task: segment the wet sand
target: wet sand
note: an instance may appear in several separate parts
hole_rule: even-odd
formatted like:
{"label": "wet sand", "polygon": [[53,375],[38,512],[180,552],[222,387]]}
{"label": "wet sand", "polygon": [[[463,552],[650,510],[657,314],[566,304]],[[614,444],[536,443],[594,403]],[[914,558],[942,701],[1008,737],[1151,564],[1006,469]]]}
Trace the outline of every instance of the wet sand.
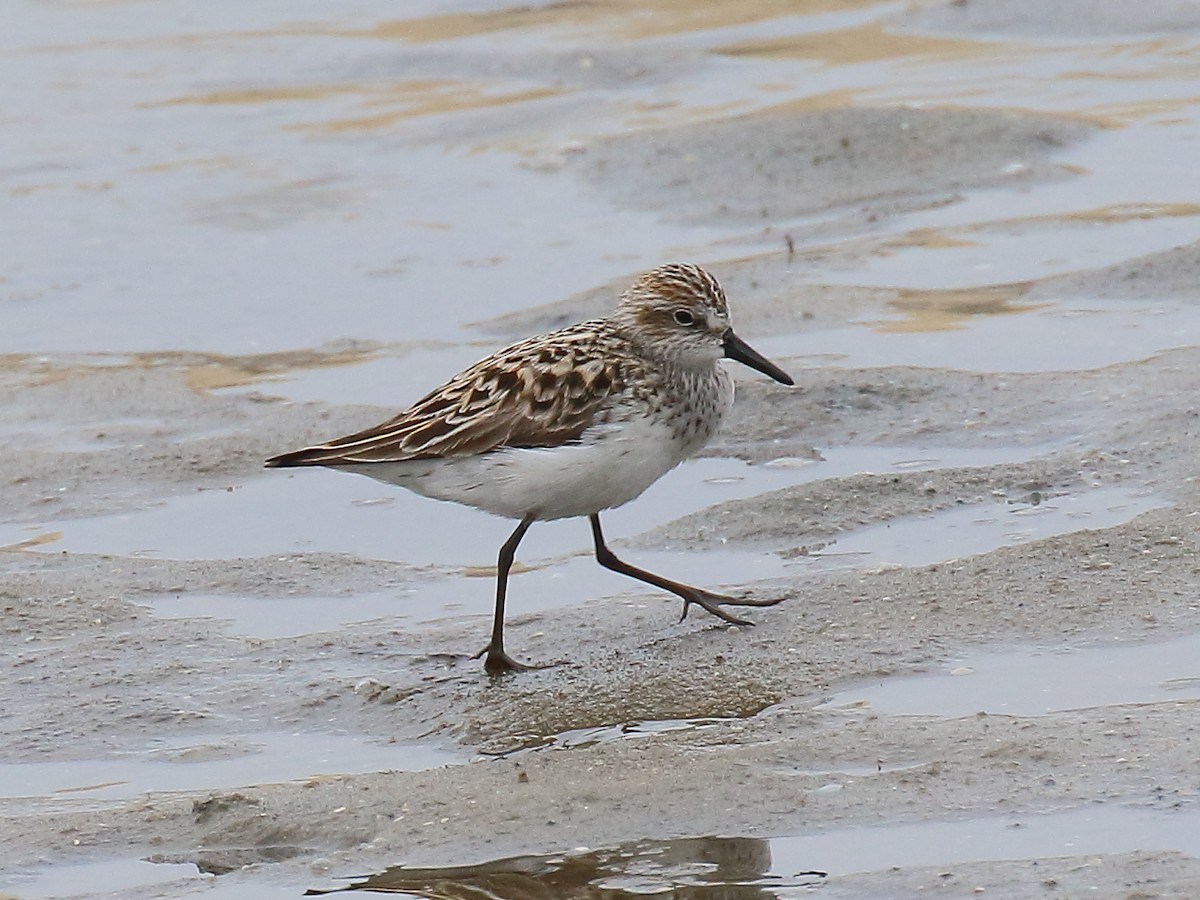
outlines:
{"label": "wet sand", "polygon": [[[1200,893],[1197,455],[1200,384],[1200,190],[1178,177],[1198,131],[1185,83],[1200,41],[1186,5],[1150,2],[1134,24],[1118,4],[1076,2],[1058,18],[1031,2],[914,7],[829,2],[792,19],[759,9],[700,22],[668,3],[617,16],[588,4],[384,21],[369,11],[270,25],[270,42],[310,41],[325,68],[287,95],[288,66],[184,83],[145,115],[173,114],[190,134],[197,109],[259,111],[330,180],[252,191],[227,185],[140,247],[149,256],[199,234],[224,266],[249,244],[265,248],[237,296],[212,298],[213,318],[188,340],[167,315],[118,303],[95,335],[66,327],[88,293],[122,295],[81,248],[75,288],[42,286],[40,315],[29,306],[41,258],[8,273],[3,305],[16,316],[0,361],[0,592],[4,613],[0,793],[3,888],[16,897],[291,897],[379,872],[374,886],[459,897],[481,877],[499,896],[594,897],[677,888],[770,900],[821,892],[838,897],[1192,897]],[[686,254],[719,275],[743,334],[795,376],[792,390],[739,371],[736,412],[705,453],[607,521],[619,553],[669,574],[785,602],[753,613],[756,628],[727,627],[594,566],[583,522],[534,528],[512,587],[509,652],[552,666],[494,681],[470,657],[487,636],[493,556],[509,525],[338,473],[261,471],[265,456],[375,422],[503,340],[602,313],[646,260],[630,251],[628,225],[664,259]],[[405,253],[334,241],[397,224],[359,193],[388,158],[412,165],[446,154],[433,180],[474,172],[479,204],[445,195],[454,256],[425,219],[401,233],[434,236]],[[291,275],[274,247],[286,242],[352,274],[344,319],[263,287]],[[533,209],[488,205],[536,185],[578,204],[580,226],[599,223],[593,262],[570,269],[589,241]],[[544,271],[471,224],[476,209],[494,230],[536,234]],[[516,857],[515,872],[397,872],[389,867],[460,867]],[[504,103],[456,94],[436,80],[470,75]],[[187,46],[246,39],[201,21]],[[426,79],[421,110],[383,84]],[[396,180],[378,191],[418,206],[437,204]],[[396,307],[396,294],[445,304],[448,322],[416,305]],[[223,312],[258,299],[236,339]],[[7,173],[8,205],[26,203],[21,173]],[[42,61],[52,51],[30,37],[26,53]],[[359,149],[361,173],[334,162]],[[148,291],[171,280],[147,266]],[[175,300],[204,296],[191,280]]]}

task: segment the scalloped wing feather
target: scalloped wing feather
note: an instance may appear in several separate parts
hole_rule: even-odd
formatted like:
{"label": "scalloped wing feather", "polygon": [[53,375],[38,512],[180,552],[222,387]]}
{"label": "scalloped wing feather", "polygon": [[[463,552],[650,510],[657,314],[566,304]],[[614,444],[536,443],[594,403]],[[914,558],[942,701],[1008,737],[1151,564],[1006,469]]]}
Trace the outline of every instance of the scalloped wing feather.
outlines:
{"label": "scalloped wing feather", "polygon": [[621,391],[628,379],[629,358],[622,355],[601,322],[588,322],[548,335],[520,342],[476,363],[393,418],[370,428],[322,444],[273,457],[267,464],[274,467],[395,462],[422,459],[474,456],[504,447],[554,447],[577,440]]}

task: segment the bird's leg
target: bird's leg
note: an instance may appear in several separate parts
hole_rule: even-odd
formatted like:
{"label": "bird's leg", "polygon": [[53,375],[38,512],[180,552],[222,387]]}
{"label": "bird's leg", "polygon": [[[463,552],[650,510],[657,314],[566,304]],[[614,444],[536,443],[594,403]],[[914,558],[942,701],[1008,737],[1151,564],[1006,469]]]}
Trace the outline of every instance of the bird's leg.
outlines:
{"label": "bird's leg", "polygon": [[528,670],[534,667],[516,661],[505,652],[503,645],[503,636],[507,582],[517,546],[535,519],[532,515],[526,515],[500,549],[497,566],[497,586],[493,628],[490,641],[481,651],[471,658],[485,657],[484,667],[489,675],[499,675],[507,672]]}
{"label": "bird's leg", "polygon": [[713,615],[731,624],[750,625],[754,623],[731,614],[722,609],[723,605],[746,606],[771,606],[781,602],[783,598],[767,599],[737,598],[719,594],[674,581],[631,565],[618,558],[605,543],[598,514],[591,514],[589,518],[594,538],[596,559],[604,567],[676,594],[685,602],[680,621],[686,618],[691,604],[697,605]]}

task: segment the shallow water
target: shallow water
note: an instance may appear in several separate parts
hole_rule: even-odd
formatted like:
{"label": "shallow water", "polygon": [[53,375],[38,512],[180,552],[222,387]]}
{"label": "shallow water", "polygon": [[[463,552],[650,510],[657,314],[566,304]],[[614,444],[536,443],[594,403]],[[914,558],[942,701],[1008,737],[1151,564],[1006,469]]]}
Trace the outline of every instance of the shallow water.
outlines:
{"label": "shallow water", "polygon": [[862,703],[882,714],[894,715],[968,716],[979,712],[1023,716],[1040,715],[1056,711],[1114,705],[1200,701],[1200,635],[1189,635],[1166,641],[1124,644],[1115,643],[1078,648],[1039,647],[972,653],[945,662],[938,674],[897,678],[840,691],[821,708],[829,708]]}
{"label": "shallow water", "polygon": [[537,857],[519,857],[445,869],[395,868],[351,883],[361,889],[403,893],[416,897],[446,896],[450,892],[484,888],[494,897],[515,899],[533,895],[564,899],[583,896],[586,887],[609,889],[611,897],[659,896],[672,889],[725,889],[721,896],[760,900],[787,900],[809,896],[822,877],[881,871],[897,866],[950,868],[978,861],[1083,856],[1153,850],[1200,853],[1200,816],[1195,812],[1099,804],[1056,813],[1009,816],[988,815],[941,822],[921,822],[833,829],[826,832],[764,839],[713,837],[634,843],[607,850],[578,849]]}
{"label": "shallow water", "polygon": [[[369,557],[402,558],[421,567],[396,587],[329,596],[294,594],[269,599],[195,593],[142,598],[159,616],[227,619],[231,634],[264,638],[295,636],[383,618],[395,618],[413,626],[451,616],[488,614],[492,604],[493,554],[511,525],[452,504],[434,503],[411,493],[340,473],[316,470],[293,475],[264,475],[235,490],[197,492],[141,512],[0,528],[0,542],[35,541],[30,550],[183,558],[220,558],[287,554],[303,551],[355,553]],[[620,551],[632,563],[708,586],[772,578],[797,571],[885,564],[922,565],[1078,530],[1110,527],[1165,504],[1157,495],[1134,488],[1108,487],[1026,503],[999,503],[953,508],[930,515],[904,517],[837,536],[799,556],[770,549]],[[635,505],[606,514],[606,532],[611,539],[656,526],[720,502],[754,496],[767,490],[856,473],[912,472],[966,464],[983,465],[1037,458],[1049,445],[1027,447],[845,447],[829,449],[820,461],[781,459],[757,467],[733,459],[694,459],[651,488]],[[639,586],[594,564],[587,528],[579,521],[545,524],[531,531],[518,556],[522,567],[512,575],[514,607],[525,611],[544,610],[587,601],[596,594],[642,592]],[[262,522],[262,511],[295,507],[296,514],[269,524]],[[457,537],[468,530],[475,538],[469,545]],[[319,516],[301,514],[300,507],[322,510]],[[407,527],[416,518],[422,528]]]}
{"label": "shallow water", "polygon": [[[90,7],[23,3],[0,49],[4,104],[14,120],[14,150],[1,173],[11,262],[5,271],[6,315],[0,353],[195,348],[233,352],[315,346],[337,337],[461,339],[465,322],[550,301],[670,256],[711,255],[713,242],[745,238],[744,229],[715,223],[682,227],[659,215],[625,211],[557,170],[553,151],[542,171],[535,148],[585,149],[590,135],[784,103],[956,103],[1108,117],[1122,125],[1062,154],[1083,175],[1025,190],[971,189],[951,203],[878,223],[881,235],[972,227],[969,247],[924,246],[878,255],[851,273],[807,263],[802,278],[923,287],[1010,281],[1110,262],[1188,241],[1200,233],[1197,216],[1169,212],[1200,202],[1190,165],[1196,104],[1188,35],[1029,42],[919,33],[890,20],[898,7],[884,3],[746,23],[720,17],[699,32],[680,8],[659,9],[651,33],[664,43],[662,66],[680,68],[675,78],[656,73],[647,54],[645,77],[570,86],[561,97],[542,93],[614,48],[596,36],[629,37],[617,19],[585,26],[508,28],[439,45],[437,26],[421,25],[422,43],[404,43],[405,27],[380,28],[378,4],[290,4],[287,11],[216,4],[202,13],[172,1],[147,10],[122,2]],[[1024,235],[974,225],[1061,216],[1061,225]],[[1102,315],[1071,329],[1106,343],[1124,327]],[[507,130],[488,128],[497,103],[519,123]],[[974,324],[958,341],[987,349],[998,336],[976,334]],[[1012,357],[1025,345],[1021,333],[1001,336]],[[1130,220],[1115,212],[1119,206],[1147,207],[1148,215]],[[483,61],[502,50],[500,59],[529,57],[525,66]],[[441,4],[405,8],[415,18]],[[752,47],[764,35],[776,39],[769,49]]]}
{"label": "shallow water", "polygon": [[[1200,305],[1185,301],[1157,302],[1071,299],[1059,302],[1031,301],[1032,310],[1005,315],[959,315],[931,313],[923,323],[902,312],[870,317],[859,323],[806,333],[754,337],[754,347],[770,358],[784,360],[791,370],[833,365],[848,368],[872,368],[909,365],[918,359],[922,366],[977,372],[1039,373],[1084,371],[1139,360],[1165,351],[1200,343]],[[418,350],[404,356],[372,359],[352,365],[303,370],[243,388],[299,402],[376,405],[397,410],[427,393],[492,347],[474,344],[451,349]],[[1086,340],[1078,339],[1081,329],[1089,332]]]}
{"label": "shallow water", "polygon": [[142,888],[184,880],[197,883],[195,866],[188,864],[156,864],[138,859],[118,859],[73,865],[57,866],[13,877],[6,883],[6,887],[21,892],[18,896],[32,900],[54,900],[58,898],[87,895],[94,896],[98,890],[107,891],[112,896]]}
{"label": "shallow water", "polygon": [[[790,559],[771,550],[707,550],[700,554],[683,549],[666,551],[622,550],[620,555],[635,565],[704,586],[753,582],[799,572],[884,565],[925,565],[1079,530],[1108,528],[1166,504],[1153,494],[1113,487],[1048,500],[1038,506],[999,504],[955,508],[928,516],[906,517],[841,535],[822,547]],[[452,616],[489,615],[492,611],[494,568],[483,567],[466,577],[445,577],[410,582],[396,587],[341,596],[307,596],[256,598],[209,594],[188,594],[137,598],[160,617],[224,619],[229,634],[259,638],[278,638],[334,630],[347,625],[381,619],[395,620],[410,630]],[[678,600],[598,567],[588,550],[577,555],[539,560],[531,556],[524,564],[532,568],[510,575],[510,604],[515,612],[543,611],[595,601],[596,595],[637,594],[636,606],[664,605],[674,609]],[[749,610],[751,620],[765,614]]]}
{"label": "shallow water", "polygon": [[279,783],[328,775],[380,771],[413,771],[465,762],[469,755],[420,743],[373,742],[360,736],[325,734],[308,731],[303,733],[271,732],[190,736],[186,739],[154,739],[142,750],[89,760],[0,763],[0,799],[51,797],[67,802],[127,800],[148,792],[188,792],[212,790],[232,785]]}
{"label": "shallow water", "polygon": [[[1086,302],[1070,301],[1027,313],[1007,316],[976,317],[953,325],[971,332],[967,338],[958,330],[892,331],[889,326],[901,318],[879,320],[870,327],[851,326],[813,334],[761,339],[755,342],[761,353],[778,358],[791,354],[800,365],[868,368],[911,364],[915,356],[925,365],[966,371],[1027,373],[1083,371],[1146,358],[1166,350],[1193,345],[1200,339],[1200,306],[1177,302],[1151,304],[1094,300]],[[1087,340],[1079,340],[1080,329],[1089,329]]]}
{"label": "shallow water", "polygon": [[[605,896],[633,898],[684,886],[722,887],[747,900],[792,900],[809,896],[822,877],[880,871],[896,866],[949,868],[977,861],[1161,851],[1200,855],[1200,821],[1194,811],[1098,804],[1056,813],[1009,816],[990,815],[936,822],[919,822],[831,829],[825,832],[763,839],[716,837],[640,842],[598,852],[580,848],[565,852],[464,865],[451,869],[392,869],[364,879],[307,879],[330,891],[351,883],[364,888],[416,897],[445,896],[431,891],[491,887],[496,897],[514,900],[532,895],[569,900],[588,885],[616,892]],[[13,883],[25,898],[69,897],[103,883],[118,891],[142,885],[177,881],[216,900],[296,896],[300,888],[255,881],[256,895],[235,878],[199,875],[193,866],[117,860],[29,872]]]}
{"label": "shallow water", "polygon": [[717,717],[716,718],[641,720],[612,725],[575,729],[544,737],[514,751],[505,751],[494,755],[509,756],[514,752],[522,751],[565,750],[579,749],[608,743],[670,732],[708,730],[732,719]]}
{"label": "shallow water", "polygon": [[[69,552],[180,558],[221,558],[278,555],[307,551],[352,553],[375,558],[402,558],[420,567],[393,587],[335,595],[292,593],[277,598],[195,593],[138,597],[160,617],[221,619],[230,635],[270,639],[333,631],[351,624],[388,619],[412,629],[449,617],[490,614],[493,605],[494,553],[511,525],[454,504],[436,503],[398,489],[340,473],[316,470],[292,475],[266,474],[232,491],[200,491],[139,512],[44,523],[38,526],[0,526],[0,543],[31,541],[30,552]],[[621,555],[633,564],[710,588],[836,568],[929,564],[1074,531],[1107,528],[1166,504],[1161,497],[1142,489],[1114,485],[1022,503],[1004,502],[955,507],[928,515],[902,517],[832,537],[826,543],[782,552],[777,547],[691,551],[685,546],[664,550],[621,549]],[[763,491],[855,473],[908,472],[963,465],[985,465],[1036,458],[1052,446],[1010,447],[999,445],[982,448],[844,446],[827,450],[822,461],[781,459],[758,467],[733,459],[700,459],[687,462],[630,506],[605,515],[609,539],[651,528],[723,501],[755,496]],[[510,592],[514,611],[543,611],[592,601],[597,596],[636,594],[639,605],[664,603],[674,609],[676,601],[596,565],[585,524],[574,520],[534,527],[522,545]],[[262,511],[294,508],[296,514],[265,524]],[[322,511],[318,516],[302,514],[300,508]],[[458,536],[469,531],[474,538],[467,544]]]}
{"label": "shallow water", "polygon": [[1152,850],[1175,851],[1195,856],[1200,853],[1200,814],[1191,811],[1098,804],[1058,813],[1005,816],[992,815],[937,822],[922,822],[837,829],[825,833],[772,839],[772,857],[777,871],[816,868],[835,874],[885,870],[892,866],[938,866],[973,861],[1093,855]]}
{"label": "shallow water", "polygon": [[[195,491],[137,512],[64,520],[49,519],[37,525],[0,525],[0,547],[51,533],[59,536],[39,546],[51,551],[193,559],[237,558],[311,551],[354,553],[368,558],[399,559],[421,566],[493,565],[496,550],[511,531],[512,524],[455,504],[439,503],[363,477],[321,469],[267,473],[225,490]],[[1007,446],[1001,444],[977,448],[852,446],[827,449],[822,460],[781,459],[758,467],[735,459],[714,458],[689,460],[654,485],[633,504],[604,514],[605,533],[611,540],[630,536],[719,503],[801,483],[859,473],[881,473],[966,465],[982,466],[1030,459],[1054,449],[1055,445]],[[527,562],[590,550],[590,534],[584,522],[572,520],[533,527],[521,546],[520,558]],[[460,539],[465,532],[475,536],[469,544]]]}
{"label": "shallow water", "polygon": [[918,566],[985,553],[995,549],[1077,531],[1104,529],[1130,520],[1142,513],[1168,505],[1163,499],[1146,490],[1121,487],[1104,487],[1067,495],[1046,498],[1037,503],[1000,502],[980,505],[964,505],[928,515],[906,517],[870,526],[837,538],[825,547],[807,555],[806,559],[855,560],[866,564],[883,563]]}

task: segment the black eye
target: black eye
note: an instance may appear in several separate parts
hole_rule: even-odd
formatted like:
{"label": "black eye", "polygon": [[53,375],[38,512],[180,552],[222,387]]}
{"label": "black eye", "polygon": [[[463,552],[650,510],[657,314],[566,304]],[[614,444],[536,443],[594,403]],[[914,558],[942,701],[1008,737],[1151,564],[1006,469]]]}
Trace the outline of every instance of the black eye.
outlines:
{"label": "black eye", "polygon": [[689,310],[680,308],[676,310],[673,315],[675,322],[683,326],[690,326],[695,324],[695,317]]}

